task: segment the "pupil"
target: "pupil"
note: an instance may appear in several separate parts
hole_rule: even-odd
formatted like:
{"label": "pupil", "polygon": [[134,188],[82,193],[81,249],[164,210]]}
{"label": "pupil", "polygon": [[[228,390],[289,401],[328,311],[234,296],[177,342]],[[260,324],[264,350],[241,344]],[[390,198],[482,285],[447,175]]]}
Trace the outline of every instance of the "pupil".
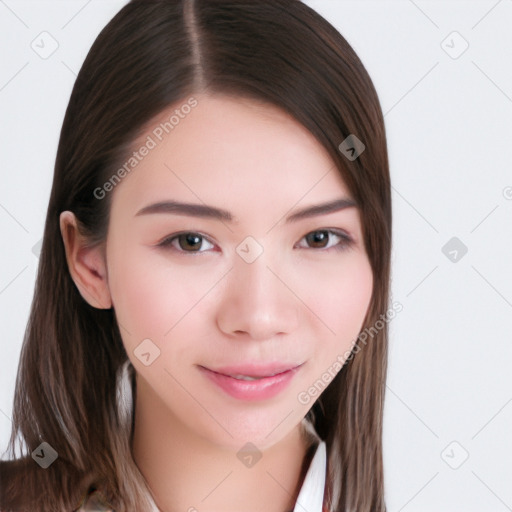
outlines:
{"label": "pupil", "polygon": [[328,240],[328,235],[327,231],[318,231],[311,233],[308,235],[309,239],[308,242],[314,244],[314,246],[319,247],[325,247],[325,242],[329,241]]}
{"label": "pupil", "polygon": [[184,234],[180,236],[180,246],[184,249],[183,245],[187,245],[192,248],[200,248],[201,244],[201,237],[197,235],[191,234]]}

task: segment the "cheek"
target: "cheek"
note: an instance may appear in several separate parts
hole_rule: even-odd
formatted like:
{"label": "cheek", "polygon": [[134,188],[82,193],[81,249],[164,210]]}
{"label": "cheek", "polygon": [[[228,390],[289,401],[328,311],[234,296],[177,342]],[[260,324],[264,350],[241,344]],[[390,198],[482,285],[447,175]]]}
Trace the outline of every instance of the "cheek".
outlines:
{"label": "cheek", "polygon": [[[113,305],[116,313],[117,321],[126,329],[121,329],[123,337],[127,334],[136,338],[132,342],[136,342],[139,337],[150,338],[162,336],[171,326],[173,306],[169,301],[173,296],[170,282],[156,278],[154,271],[146,268],[137,261],[136,255],[132,254],[130,258],[114,261],[113,267],[115,271],[109,276],[109,282]],[[167,310],[168,318],[163,314]]]}
{"label": "cheek", "polygon": [[361,326],[371,298],[373,283],[372,272],[369,264],[362,263],[355,268],[338,283],[333,282],[340,285],[334,287],[333,294],[333,300],[330,301],[330,306],[326,304],[326,309],[329,313],[333,323],[339,332],[343,332],[345,326],[350,326],[352,331],[355,325],[358,331]]}
{"label": "cheek", "polygon": [[146,338],[152,339],[161,347],[172,337],[175,327],[179,330],[181,320],[197,313],[201,300],[218,278],[211,271],[205,276],[199,267],[187,270],[175,264],[171,265],[163,258],[148,257],[146,247],[139,251],[133,248],[125,252],[129,257],[117,258],[112,254],[112,270],[109,274],[109,284],[116,316],[121,327],[121,333],[129,346],[134,346]]}
{"label": "cheek", "polygon": [[335,352],[343,353],[356,339],[361,329],[371,299],[373,286],[373,277],[371,267],[367,258],[359,255],[345,261],[346,264],[335,269],[331,267],[330,272],[321,274],[317,283],[323,285],[321,289],[319,287],[314,302],[315,310],[324,324],[326,335],[323,343],[317,347],[331,358],[336,357]]}

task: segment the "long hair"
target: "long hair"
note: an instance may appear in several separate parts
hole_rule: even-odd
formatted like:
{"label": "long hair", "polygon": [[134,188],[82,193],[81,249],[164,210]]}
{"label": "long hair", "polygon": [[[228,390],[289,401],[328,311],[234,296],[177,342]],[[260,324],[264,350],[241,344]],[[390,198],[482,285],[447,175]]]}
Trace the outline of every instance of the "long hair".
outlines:
{"label": "long hair", "polygon": [[[92,308],[81,296],[70,275],[59,225],[59,213],[68,209],[76,215],[80,229],[93,246],[105,241],[112,193],[99,201],[94,192],[108,180],[132,151],[133,143],[152,119],[169,106],[203,92],[247,98],[277,106],[305,126],[330,154],[343,180],[360,207],[364,241],[374,277],[372,296],[362,329],[372,328],[388,309],[391,247],[391,195],[384,121],[378,97],[368,73],[352,48],[333,26],[300,0],[132,0],[103,28],[86,57],[73,88],[61,130],[33,300],[22,347],[16,382],[12,431],[9,446],[10,459],[0,463],[1,510],[29,510],[68,511],[78,507],[85,493],[98,488],[117,512],[148,510],[147,485],[130,452],[133,418],[124,418],[117,387],[128,360],[113,310]],[[382,446],[382,426],[387,360],[388,333],[386,324],[351,356],[309,411],[308,417],[327,446],[328,466],[324,506],[330,511],[385,512]],[[30,455],[45,441],[59,454],[47,469],[40,468]],[[355,159],[340,150],[340,144],[352,134],[364,143],[365,150]],[[132,366],[130,380],[133,391],[136,385]]]}

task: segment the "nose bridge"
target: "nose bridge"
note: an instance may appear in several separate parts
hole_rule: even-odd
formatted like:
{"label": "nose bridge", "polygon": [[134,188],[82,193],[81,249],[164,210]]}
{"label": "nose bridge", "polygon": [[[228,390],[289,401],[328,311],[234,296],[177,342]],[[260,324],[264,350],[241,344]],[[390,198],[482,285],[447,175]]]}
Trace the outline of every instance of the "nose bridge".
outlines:
{"label": "nose bridge", "polygon": [[277,268],[278,256],[265,249],[257,258],[251,261],[238,254],[235,255],[232,270],[229,274],[229,282],[219,307],[218,316],[219,327],[227,334],[236,334],[245,333],[254,339],[267,339],[279,333],[287,333],[296,328],[298,317],[298,301],[281,280]]}

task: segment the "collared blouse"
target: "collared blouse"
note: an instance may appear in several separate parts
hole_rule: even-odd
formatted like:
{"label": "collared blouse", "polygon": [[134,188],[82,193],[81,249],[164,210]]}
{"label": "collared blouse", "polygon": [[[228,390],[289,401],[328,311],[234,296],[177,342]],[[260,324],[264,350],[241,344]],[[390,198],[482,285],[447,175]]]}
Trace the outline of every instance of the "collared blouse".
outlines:
{"label": "collared blouse", "polygon": [[[299,493],[297,499],[293,512],[302,512],[306,510],[309,512],[328,512],[323,507],[323,503],[326,475],[326,465],[327,461],[326,452],[326,446],[325,441],[319,440],[316,450],[305,477]],[[102,499],[98,492],[91,493],[86,501],[77,512],[114,512]],[[152,499],[153,512],[161,512]]]}

